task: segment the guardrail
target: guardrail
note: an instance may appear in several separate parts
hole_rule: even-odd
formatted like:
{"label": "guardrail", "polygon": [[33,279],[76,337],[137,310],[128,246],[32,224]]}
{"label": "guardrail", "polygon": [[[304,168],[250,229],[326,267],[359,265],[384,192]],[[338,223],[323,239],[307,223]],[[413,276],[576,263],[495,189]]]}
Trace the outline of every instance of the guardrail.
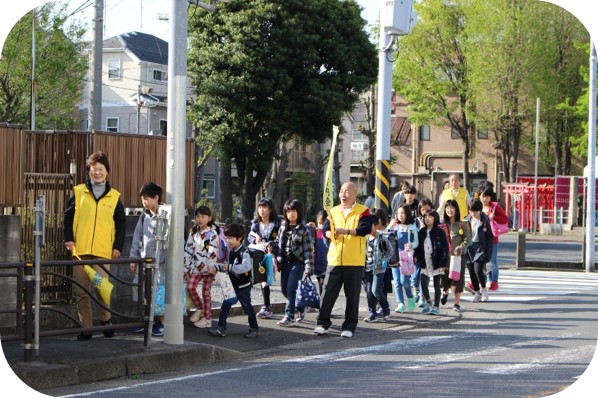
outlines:
{"label": "guardrail", "polygon": [[[36,295],[36,277],[33,262],[0,263],[0,270],[14,270],[14,272],[0,272],[0,278],[16,278],[16,287],[17,291],[15,307],[10,308],[0,308],[0,314],[14,314],[16,318],[15,333],[11,335],[2,335],[2,341],[23,340],[24,362],[32,362],[34,351],[38,351],[40,346],[39,338],[52,336],[73,334],[114,329],[129,329],[137,327],[144,327],[144,344],[147,348],[151,343],[151,327],[150,323],[153,319],[153,306],[144,303],[153,303],[152,283],[156,265],[153,258],[134,259],[129,257],[114,260],[100,259],[77,261],[41,261],[39,275],[51,275],[62,278],[75,284],[89,295],[91,300],[111,313],[125,319],[135,320],[131,322],[85,328],[80,321],[63,309],[52,306],[47,306],[35,299]],[[110,281],[138,287],[137,314],[125,314],[108,307],[96,297],[93,291],[85,288],[72,277],[52,271],[43,271],[43,268],[62,266],[71,267],[98,264],[110,277]],[[39,331],[40,323],[39,312],[43,310],[61,314],[73,323],[76,327],[53,330]],[[108,270],[104,265],[111,264],[127,266],[131,263],[144,264],[137,267],[138,277],[138,282],[128,282]]]}

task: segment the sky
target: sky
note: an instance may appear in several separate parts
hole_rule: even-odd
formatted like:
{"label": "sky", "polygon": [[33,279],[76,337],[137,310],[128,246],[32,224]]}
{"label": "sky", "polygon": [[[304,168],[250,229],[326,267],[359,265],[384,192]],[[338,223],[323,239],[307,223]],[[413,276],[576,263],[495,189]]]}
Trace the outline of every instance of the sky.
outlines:
{"label": "sky", "polygon": [[[157,19],[158,14],[168,15],[171,1],[166,0],[105,0],[106,18],[105,37],[109,37],[135,30],[151,33],[168,41],[169,34],[168,23]],[[561,6],[572,12],[588,29],[593,37],[598,37],[598,20],[596,11],[598,4],[595,0],[551,0],[549,1]],[[15,2],[11,1],[9,6],[4,6],[0,18],[0,48],[4,43],[7,35],[12,27],[22,16],[33,8],[43,4],[47,0],[21,0]],[[11,392],[11,396],[32,397],[47,397],[31,389],[19,380],[10,368],[3,355],[0,352],[0,375],[2,373],[3,389]],[[574,385],[557,396],[563,398],[587,396],[580,392],[590,388],[595,389],[598,384],[594,377],[598,372],[598,353],[595,357],[587,370]],[[356,0],[364,9],[362,16],[370,23],[377,21],[378,11],[382,0]],[[93,10],[93,0],[71,0],[73,10],[84,3],[88,5],[81,19],[90,18]]]}

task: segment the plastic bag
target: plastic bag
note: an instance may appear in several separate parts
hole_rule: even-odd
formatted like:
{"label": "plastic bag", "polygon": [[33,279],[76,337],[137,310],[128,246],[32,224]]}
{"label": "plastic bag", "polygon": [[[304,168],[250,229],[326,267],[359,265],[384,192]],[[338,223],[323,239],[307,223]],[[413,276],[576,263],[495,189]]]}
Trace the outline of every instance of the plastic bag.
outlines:
{"label": "plastic bag", "polygon": [[399,256],[400,272],[403,275],[413,275],[415,271],[413,256],[413,252],[409,250],[404,249],[399,252]]}
{"label": "plastic bag", "polygon": [[316,285],[312,282],[311,277],[307,277],[300,281],[296,293],[295,307],[298,308],[303,307],[307,307],[319,309],[320,307],[320,296],[317,289]]}

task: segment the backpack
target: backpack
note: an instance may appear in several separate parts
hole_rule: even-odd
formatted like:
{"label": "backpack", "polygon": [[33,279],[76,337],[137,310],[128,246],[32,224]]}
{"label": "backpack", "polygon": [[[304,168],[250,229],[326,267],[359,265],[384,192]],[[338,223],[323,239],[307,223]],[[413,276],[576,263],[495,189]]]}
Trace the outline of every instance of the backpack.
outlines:
{"label": "backpack", "polygon": [[397,253],[397,239],[394,233],[382,233],[377,235],[377,244],[376,246],[377,254],[383,261],[387,261],[390,267],[391,266],[398,262]]}
{"label": "backpack", "polygon": [[[226,237],[224,234],[224,227],[215,227],[218,231],[218,242],[219,242],[218,246],[217,263],[224,263],[228,264],[230,252],[230,249],[227,244]],[[210,233],[207,235],[209,240],[211,237],[211,230]]]}

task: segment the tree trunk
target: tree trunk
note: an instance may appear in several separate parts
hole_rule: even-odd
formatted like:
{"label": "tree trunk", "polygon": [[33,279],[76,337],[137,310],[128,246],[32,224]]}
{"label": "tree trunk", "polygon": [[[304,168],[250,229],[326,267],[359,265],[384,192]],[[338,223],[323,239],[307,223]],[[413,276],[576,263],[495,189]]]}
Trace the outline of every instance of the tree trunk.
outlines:
{"label": "tree trunk", "polygon": [[226,221],[228,219],[233,220],[232,203],[232,196],[231,159],[221,159],[220,164],[221,162],[220,174],[221,210],[222,220]]}

